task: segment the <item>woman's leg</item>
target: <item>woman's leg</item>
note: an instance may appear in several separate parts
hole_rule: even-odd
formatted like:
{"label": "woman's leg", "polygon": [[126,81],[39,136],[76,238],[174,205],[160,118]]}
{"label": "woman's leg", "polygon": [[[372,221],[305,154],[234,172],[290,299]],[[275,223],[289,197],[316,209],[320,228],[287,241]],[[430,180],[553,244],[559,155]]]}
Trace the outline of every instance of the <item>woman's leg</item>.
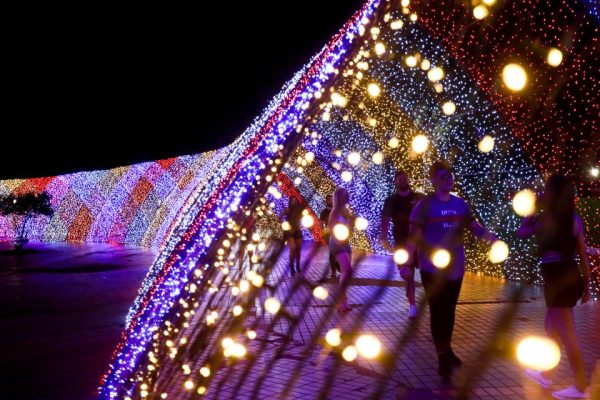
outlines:
{"label": "woman's leg", "polygon": [[572,308],[552,308],[554,317],[552,321],[556,323],[555,328],[565,348],[573,375],[575,387],[581,392],[585,391],[586,385],[582,354],[577,339],[574,325],[573,310]]}
{"label": "woman's leg", "polygon": [[401,268],[400,273],[401,278],[405,281],[406,285],[406,295],[410,305],[416,305],[415,298],[415,280],[414,275],[415,271],[414,267],[405,266]]}
{"label": "woman's leg", "polygon": [[[546,335],[560,346],[561,339],[556,329],[555,314],[555,308],[550,308],[550,306],[547,310],[545,320],[545,327]],[[551,370],[542,372],[542,377],[546,379],[552,379],[553,376],[556,369]]]}
{"label": "woman's leg", "polygon": [[294,275],[296,271],[295,272],[294,264],[296,249],[296,240],[292,237],[291,236],[288,240],[289,252],[289,264],[292,276],[293,275]]}
{"label": "woman's leg", "polygon": [[296,250],[295,257],[296,269],[299,273],[300,272],[300,268],[301,252],[302,239],[301,238],[299,239],[295,239],[296,247],[295,246]]}
{"label": "woman's leg", "polygon": [[342,252],[336,255],[336,259],[341,267],[341,272],[339,282],[341,295],[340,296],[340,302],[338,308],[342,311],[347,311],[351,309],[348,304],[347,299],[347,289],[351,276],[351,255],[346,252]]}

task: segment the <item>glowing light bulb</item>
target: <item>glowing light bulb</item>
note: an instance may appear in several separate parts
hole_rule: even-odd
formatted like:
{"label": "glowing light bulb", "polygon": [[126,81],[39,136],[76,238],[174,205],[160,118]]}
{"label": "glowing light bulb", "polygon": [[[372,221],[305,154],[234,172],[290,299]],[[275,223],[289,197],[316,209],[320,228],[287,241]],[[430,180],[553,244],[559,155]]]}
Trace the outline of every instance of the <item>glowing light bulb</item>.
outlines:
{"label": "glowing light bulb", "polygon": [[519,91],[523,89],[527,83],[528,78],[526,73],[524,69],[521,65],[515,63],[511,63],[506,65],[503,69],[502,74],[502,79],[504,83],[510,90],[515,91]]}
{"label": "glowing light bulb", "polygon": [[381,344],[379,340],[375,336],[371,335],[361,335],[356,342],[356,347],[359,354],[364,357],[368,359],[372,359],[376,357],[380,354],[381,348]]}
{"label": "glowing light bulb", "polygon": [[480,4],[473,9],[473,15],[476,19],[481,20],[482,20],[488,16],[489,12],[488,8],[484,5]]}
{"label": "glowing light bulb", "polygon": [[434,67],[429,70],[427,74],[429,80],[433,82],[438,82],[445,78],[445,73],[443,69],[440,67]]}
{"label": "glowing light bulb", "polygon": [[398,138],[396,137],[392,137],[388,142],[388,146],[391,148],[396,148],[398,147],[400,142]]}
{"label": "glowing light bulb", "polygon": [[499,263],[505,261],[509,254],[509,249],[508,245],[504,242],[500,240],[493,242],[488,255],[489,260],[493,263]]}
{"label": "glowing light bulb", "polygon": [[448,116],[454,114],[456,110],[456,106],[452,101],[448,101],[443,104],[442,109],[443,113]]}
{"label": "glowing light bulb", "polygon": [[348,102],[347,98],[336,92],[334,92],[333,94],[332,92],[331,98],[333,105],[335,105],[343,108],[344,106],[345,108]]}
{"label": "glowing light bulb", "polygon": [[402,28],[404,24],[403,21],[399,20],[396,20],[391,22],[390,26],[392,30],[398,30]]}
{"label": "glowing light bulb", "polygon": [[352,173],[349,171],[343,171],[341,174],[341,178],[343,181],[348,183],[349,182],[352,180]]}
{"label": "glowing light bulb", "polygon": [[430,61],[426,59],[424,59],[421,63],[420,68],[425,71],[430,69],[431,65]]}
{"label": "glowing light bulb", "polygon": [[534,192],[528,189],[525,189],[520,191],[514,196],[512,204],[515,212],[519,215],[525,217],[531,215],[535,212],[536,204],[536,196]]}
{"label": "glowing light bulb", "polygon": [[407,58],[406,56],[405,62],[408,67],[415,67],[417,64],[417,58],[414,56],[408,56]]}
{"label": "glowing light bulb", "polygon": [[422,134],[420,134],[415,136],[412,140],[411,145],[412,150],[417,154],[421,154],[427,151],[429,145],[429,141],[427,137]]}
{"label": "glowing light bulb", "polygon": [[304,157],[308,162],[310,162],[314,161],[315,154],[312,152],[307,152]]}
{"label": "glowing light bulb", "polygon": [[350,362],[354,361],[357,358],[358,354],[356,347],[352,345],[350,345],[345,348],[342,352],[342,357],[343,357],[345,361]]}
{"label": "glowing light bulb", "polygon": [[393,257],[395,263],[399,265],[403,265],[404,264],[408,261],[409,257],[409,253],[404,249],[402,248],[395,251]]}
{"label": "glowing light bulb", "polygon": [[329,294],[327,289],[322,286],[318,286],[313,289],[313,293],[312,291],[314,297],[320,300],[325,300],[328,298]]}
{"label": "glowing light bulb", "polygon": [[592,167],[590,170],[590,175],[595,178],[596,178],[600,175],[600,171],[599,168],[595,167]]}
{"label": "glowing light bulb", "polygon": [[209,367],[207,366],[205,366],[201,368],[199,372],[203,377],[207,377],[211,375],[210,374],[211,372]]}
{"label": "glowing light bulb", "polygon": [[480,141],[478,144],[478,149],[483,153],[488,153],[492,151],[495,143],[494,138],[488,135],[485,135]]}
{"label": "glowing light bulb", "polygon": [[355,220],[354,224],[356,229],[360,231],[363,231],[367,229],[368,225],[368,220],[363,217],[357,217]]}
{"label": "glowing light bulb", "polygon": [[281,308],[281,304],[276,298],[270,297],[265,300],[264,307],[265,305],[265,310],[272,314],[276,314],[280,309]]}
{"label": "glowing light bulb", "polygon": [[309,228],[313,226],[314,224],[314,218],[310,215],[304,215],[301,220],[301,223],[304,227]]}
{"label": "glowing light bulb", "polygon": [[285,231],[290,231],[291,229],[291,225],[288,221],[284,221],[282,224],[282,229]]}
{"label": "glowing light bulb", "polygon": [[561,355],[559,346],[551,339],[544,337],[531,336],[520,341],[517,347],[517,358],[519,362],[528,368],[540,371],[546,371],[554,368],[559,364]]}
{"label": "glowing light bulb", "polygon": [[374,83],[370,83],[367,88],[368,94],[372,97],[377,97],[381,94],[381,90],[378,84]]}
{"label": "glowing light bulb", "polygon": [[347,159],[350,165],[355,166],[359,164],[361,159],[361,157],[359,153],[357,152],[352,152],[348,155]]}
{"label": "glowing light bulb", "polygon": [[379,165],[383,163],[383,153],[378,151],[379,152],[375,152],[372,157],[372,162],[377,165]]}
{"label": "glowing light bulb", "polygon": [[328,344],[333,347],[339,346],[341,343],[341,330],[337,328],[333,328],[326,333],[325,339]]}
{"label": "glowing light bulb", "polygon": [[442,269],[446,268],[449,264],[451,259],[451,255],[450,254],[447,250],[443,249],[437,249],[433,254],[431,259],[434,266],[440,269]]}
{"label": "glowing light bulb", "polygon": [[257,335],[256,331],[252,330],[250,330],[246,332],[246,336],[250,339],[252,340],[256,339]]}
{"label": "glowing light bulb", "polygon": [[556,67],[560,65],[562,63],[563,59],[563,54],[561,50],[557,48],[550,48],[547,54],[546,61],[550,66]]}
{"label": "glowing light bulb", "polygon": [[340,241],[344,241],[348,239],[350,233],[348,227],[343,224],[339,223],[334,226],[333,230],[333,234],[336,239]]}
{"label": "glowing light bulb", "polygon": [[379,56],[383,55],[385,53],[386,49],[384,44],[380,42],[378,42],[375,46],[375,53]]}

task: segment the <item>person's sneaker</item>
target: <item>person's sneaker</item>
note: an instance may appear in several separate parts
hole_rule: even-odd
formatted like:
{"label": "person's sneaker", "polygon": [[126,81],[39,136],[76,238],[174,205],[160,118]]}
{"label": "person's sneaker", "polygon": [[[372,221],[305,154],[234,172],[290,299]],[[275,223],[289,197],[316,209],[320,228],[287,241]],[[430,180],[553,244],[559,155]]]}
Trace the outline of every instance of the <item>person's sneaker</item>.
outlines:
{"label": "person's sneaker", "polygon": [[411,306],[410,304],[408,316],[410,318],[416,318],[418,313],[417,305],[413,304]]}
{"label": "person's sneaker", "polygon": [[451,360],[448,352],[441,352],[443,353],[438,353],[438,362],[439,360],[438,374],[444,378],[449,378],[451,375],[452,369]]}
{"label": "person's sneaker", "polygon": [[554,382],[550,379],[548,379],[543,377],[540,371],[533,370],[529,369],[525,370],[525,375],[530,379],[538,383],[544,388],[548,388]]}
{"label": "person's sneaker", "polygon": [[454,352],[451,350],[450,349],[449,354],[450,362],[453,367],[458,367],[462,366],[462,362],[460,358],[456,356]]}
{"label": "person's sneaker", "polygon": [[584,392],[580,392],[575,386],[571,386],[567,388],[559,391],[556,391],[552,393],[553,397],[560,399],[588,399],[589,395],[588,394]]}

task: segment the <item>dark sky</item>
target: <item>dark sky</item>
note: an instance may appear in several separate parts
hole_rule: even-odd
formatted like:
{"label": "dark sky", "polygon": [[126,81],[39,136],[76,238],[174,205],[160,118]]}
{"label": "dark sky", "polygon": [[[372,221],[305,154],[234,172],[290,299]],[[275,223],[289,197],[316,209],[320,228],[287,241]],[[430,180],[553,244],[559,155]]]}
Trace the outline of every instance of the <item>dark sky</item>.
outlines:
{"label": "dark sky", "polygon": [[2,57],[4,104],[1,139],[0,178],[42,176],[87,169],[104,168],[213,149],[228,144],[244,130],[292,75],[313,56],[362,4],[363,0],[308,0],[290,2],[280,1],[212,2],[211,12],[196,8],[183,8],[173,5],[108,8],[86,2],[79,6],[36,8],[28,5],[12,14],[10,32]]}

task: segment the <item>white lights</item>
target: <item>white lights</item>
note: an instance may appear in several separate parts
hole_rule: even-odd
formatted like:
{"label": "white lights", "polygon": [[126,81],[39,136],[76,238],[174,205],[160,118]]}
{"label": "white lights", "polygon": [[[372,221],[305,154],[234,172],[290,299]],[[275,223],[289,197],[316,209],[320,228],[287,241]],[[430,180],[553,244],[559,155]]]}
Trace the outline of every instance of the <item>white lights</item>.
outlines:
{"label": "white lights", "polygon": [[592,167],[590,170],[590,175],[594,178],[598,178],[600,175],[600,169],[597,167]]}
{"label": "white lights", "polygon": [[417,62],[417,58],[414,56],[407,56],[405,60],[406,65],[411,68],[416,66],[418,61]]}
{"label": "white lights", "polygon": [[375,45],[375,53],[379,56],[383,55],[386,51],[385,45],[383,43],[379,42]]}
{"label": "white lights", "polygon": [[540,371],[545,371],[550,370],[556,367],[560,361],[560,349],[554,340],[544,337],[531,336],[520,341],[517,347],[516,355],[519,362],[528,368]]}
{"label": "white lights", "polygon": [[403,21],[399,20],[395,20],[390,23],[390,26],[392,30],[397,30],[401,29],[404,25]]}
{"label": "white lights", "polygon": [[354,361],[357,357],[358,356],[358,352],[355,346],[351,345],[345,348],[342,352],[342,356],[345,361],[350,362]]}
{"label": "white lights", "polygon": [[331,98],[332,104],[341,107],[346,107],[346,106],[348,102],[347,98],[336,92],[335,92],[331,94]]}
{"label": "white lights", "polygon": [[427,137],[422,134],[418,134],[420,135],[416,135],[412,140],[411,145],[412,150],[416,153],[421,154],[428,150],[429,145],[429,141]]}
{"label": "white lights", "polygon": [[526,72],[522,66],[516,63],[510,63],[505,66],[502,71],[502,79],[507,88],[513,91],[519,91],[523,89],[527,83],[528,80]]}
{"label": "white lights", "polygon": [[535,212],[536,206],[536,196],[534,192],[528,189],[525,189],[518,192],[514,197],[512,203],[514,211],[520,216],[525,217],[531,215]]}
{"label": "white lights", "polygon": [[314,288],[312,293],[314,297],[320,300],[325,300],[328,298],[329,294],[328,290],[322,286],[318,286]]}

